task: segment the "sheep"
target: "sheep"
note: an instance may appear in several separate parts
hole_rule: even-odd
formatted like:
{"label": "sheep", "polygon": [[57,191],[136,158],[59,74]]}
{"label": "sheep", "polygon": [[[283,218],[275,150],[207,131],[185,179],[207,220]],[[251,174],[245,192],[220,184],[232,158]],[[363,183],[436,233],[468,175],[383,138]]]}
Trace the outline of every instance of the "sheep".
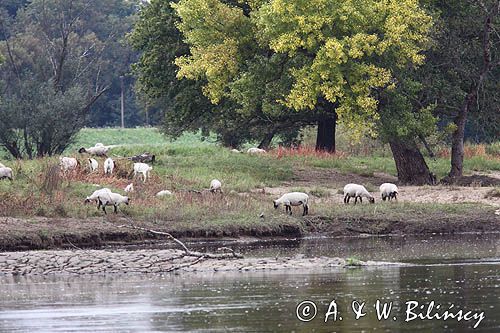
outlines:
{"label": "sheep", "polygon": [[87,153],[91,155],[98,156],[107,156],[107,152],[109,151],[109,148],[105,146],[100,143],[98,143],[95,147],[85,148],[83,147],[78,150],[79,153]]}
{"label": "sheep", "polygon": [[2,166],[4,167],[0,167],[0,179],[2,179],[6,178],[12,181],[13,180],[12,169],[8,167]]}
{"label": "sheep", "polygon": [[308,203],[309,197],[306,193],[300,192],[291,192],[285,194],[278,199],[273,201],[275,210],[282,204],[285,206],[285,212],[292,215],[292,211],[291,206],[298,206],[303,205],[303,216],[307,215],[309,208]]}
{"label": "sheep", "polygon": [[252,147],[251,149],[250,147],[247,151],[248,154],[264,154],[267,152],[263,149]]}
{"label": "sheep", "polygon": [[61,157],[59,158],[60,162],[60,166],[62,171],[65,172],[76,169],[79,164],[79,162],[76,158],[68,157]]}
{"label": "sheep", "polygon": [[114,161],[110,158],[107,158],[104,163],[104,174],[108,174],[109,172],[110,176],[113,172],[115,165]]}
{"label": "sheep", "polygon": [[218,191],[222,194],[223,193],[222,189],[222,185],[220,181],[216,179],[213,179],[210,184],[210,189],[209,187],[210,192],[215,193]]}
{"label": "sheep", "polygon": [[88,159],[89,167],[90,171],[93,172],[97,171],[98,167],[99,164],[98,164],[97,160],[93,159],[94,158],[90,158]]}
{"label": "sheep", "polygon": [[134,192],[134,188],[133,183],[128,184],[125,188],[124,191],[130,193],[130,192]]}
{"label": "sheep", "polygon": [[362,197],[364,197],[368,198],[370,203],[374,203],[375,201],[374,197],[368,192],[364,186],[356,184],[346,184],[343,190],[344,196],[344,204],[348,204],[351,197],[355,197],[355,200],[354,204],[358,203],[357,202],[358,197],[359,199],[362,204]]}
{"label": "sheep", "polygon": [[159,191],[156,195],[156,197],[171,196],[172,194],[172,192],[168,190],[161,190],[163,191]]}
{"label": "sheep", "polygon": [[104,147],[104,144],[100,143],[96,143],[94,147]]}
{"label": "sheep", "polygon": [[397,199],[398,189],[396,185],[391,183],[383,183],[380,187],[381,197],[384,202],[387,198],[390,202],[393,198],[397,201]]}
{"label": "sheep", "polygon": [[151,170],[152,170],[152,167],[145,163],[138,162],[140,163],[134,163],[134,178],[136,177],[138,173],[141,173],[143,176],[143,182],[146,182],[147,179]]}
{"label": "sheep", "polygon": [[130,200],[129,197],[120,195],[121,194],[111,192],[107,193],[103,192],[98,197],[99,203],[101,206],[105,214],[107,214],[105,207],[108,206],[113,206],[114,208],[114,212],[116,215],[118,206],[123,203],[127,205],[129,205]]}
{"label": "sheep", "polygon": [[90,202],[92,201],[96,201],[98,205],[97,208],[98,209],[100,208],[101,204],[100,199],[99,201],[99,196],[104,194],[107,193],[111,193],[111,190],[108,188],[102,188],[93,192],[90,196],[86,197],[85,201],[85,204]]}

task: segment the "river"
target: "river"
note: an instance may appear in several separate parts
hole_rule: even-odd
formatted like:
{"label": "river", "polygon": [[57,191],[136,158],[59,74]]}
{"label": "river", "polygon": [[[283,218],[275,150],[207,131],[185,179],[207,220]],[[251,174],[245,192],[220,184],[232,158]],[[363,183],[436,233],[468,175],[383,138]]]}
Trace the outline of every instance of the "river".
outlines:
{"label": "river", "polygon": [[[213,273],[73,276],[69,275],[0,277],[0,332],[179,332],[183,331],[206,332],[414,332],[500,332],[500,238],[498,234],[453,236],[338,238],[317,238],[248,243],[228,242],[224,244],[237,248],[248,256],[264,257],[286,255],[350,257],[365,260],[399,261],[410,265],[304,271],[221,272]],[[484,317],[473,330],[479,319],[462,320],[414,319],[406,322],[407,301],[427,309],[431,301],[440,306],[441,313],[452,305],[450,312],[456,312],[461,309]],[[315,302],[316,310],[314,320],[303,322],[297,318],[297,305],[303,301]],[[393,308],[386,320],[378,320],[375,306],[378,300]],[[299,308],[299,315],[306,321],[314,313],[312,303],[303,303],[312,310]],[[356,320],[352,306],[354,300],[356,305],[364,304],[360,311],[366,314]],[[202,243],[197,248],[220,246],[222,243]],[[325,315],[329,307],[332,312],[325,324]]]}

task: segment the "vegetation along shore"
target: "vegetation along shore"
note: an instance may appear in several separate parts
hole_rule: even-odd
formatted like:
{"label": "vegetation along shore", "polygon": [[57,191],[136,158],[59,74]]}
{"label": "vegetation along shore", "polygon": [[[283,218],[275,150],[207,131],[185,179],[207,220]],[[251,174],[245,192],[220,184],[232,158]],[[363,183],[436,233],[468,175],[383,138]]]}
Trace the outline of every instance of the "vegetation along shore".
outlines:
{"label": "vegetation along shore", "polygon": [[[394,163],[381,146],[365,156],[352,156],[348,153],[334,155],[317,153],[312,149],[290,149],[278,148],[262,155],[253,155],[233,152],[197,135],[187,135],[176,141],[167,141],[154,129],[84,129],[64,154],[78,158],[81,167],[67,174],[60,172],[58,157],[19,161],[1,160],[13,168],[14,181],[0,181],[0,246],[1,250],[42,249],[61,247],[95,247],[112,244],[141,243],[162,240],[161,236],[138,230],[119,229],[117,225],[130,224],[171,233],[177,237],[189,238],[256,237],[296,237],[318,233],[340,236],[431,233],[500,232],[500,216],[494,213],[500,208],[500,157],[475,146],[467,147],[471,154],[465,161],[467,175],[463,177],[461,185],[399,186],[398,202],[382,201],[377,187],[383,182],[396,182]],[[78,147],[90,145],[93,141],[105,142],[112,147],[109,154],[117,162],[113,175],[105,175],[102,167],[91,173],[86,163],[88,155],[77,153]],[[93,204],[85,204],[83,199],[102,186],[130,197],[130,206],[120,206],[117,214],[105,214]],[[300,208],[294,208],[291,216],[285,215],[283,207],[275,211],[272,200],[289,191],[304,191],[310,195],[310,215],[302,217]],[[351,182],[363,184],[376,200],[375,204],[343,204],[342,187]],[[156,156],[150,178],[144,183],[141,178],[132,176],[133,162],[125,158],[147,152]],[[223,193],[209,193],[208,188],[212,178],[221,179]],[[431,161],[431,167],[441,177],[440,166],[446,167],[446,157]],[[172,196],[155,197],[160,190],[171,190]],[[124,190],[129,183],[134,183],[134,192],[127,194]],[[104,158],[96,158],[101,166]]]}

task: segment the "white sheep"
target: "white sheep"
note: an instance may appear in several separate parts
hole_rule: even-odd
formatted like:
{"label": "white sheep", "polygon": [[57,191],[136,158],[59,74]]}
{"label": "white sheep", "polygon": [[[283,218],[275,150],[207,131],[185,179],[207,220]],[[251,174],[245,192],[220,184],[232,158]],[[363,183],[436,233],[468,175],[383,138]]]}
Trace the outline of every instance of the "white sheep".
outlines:
{"label": "white sheep", "polygon": [[60,166],[62,171],[65,172],[76,169],[79,164],[78,160],[76,158],[68,157],[61,157],[59,158],[60,162]]}
{"label": "white sheep", "polygon": [[248,154],[265,154],[266,152],[266,150],[254,147],[250,148],[247,151]]}
{"label": "white sheep", "polygon": [[128,184],[125,188],[124,191],[130,193],[130,192],[134,192],[134,188],[133,183]]}
{"label": "white sheep", "polygon": [[104,163],[104,174],[110,174],[110,176],[113,172],[115,165],[114,161],[111,158],[107,158]]}
{"label": "white sheep", "polygon": [[88,161],[90,171],[93,172],[97,171],[98,167],[99,166],[98,161],[93,158],[89,158]]}
{"label": "white sheep", "polygon": [[0,167],[0,179],[8,178],[9,179],[12,181],[13,180],[13,176],[12,169],[8,167],[2,166],[4,167]]}
{"label": "white sheep", "polygon": [[146,181],[149,176],[149,174],[152,169],[152,167],[145,163],[139,163],[134,163],[134,178],[136,177],[138,173],[142,174],[143,176],[143,182],[147,182]]}
{"label": "white sheep", "polygon": [[370,203],[374,203],[375,201],[374,197],[368,192],[364,186],[356,184],[346,184],[343,190],[344,194],[344,203],[347,204],[349,203],[351,197],[355,197],[355,200],[354,204],[358,203],[357,202],[358,197],[361,203],[362,201],[362,197],[368,198]]}
{"label": "white sheep", "polygon": [[215,179],[213,179],[210,184],[210,189],[209,187],[210,192],[215,193],[218,191],[222,194],[223,193],[222,188],[222,184],[219,180]]}
{"label": "white sheep", "polygon": [[303,205],[303,216],[308,214],[309,207],[308,204],[309,197],[306,193],[300,192],[291,192],[285,194],[278,199],[273,201],[275,210],[282,204],[285,206],[285,211],[291,215],[292,215],[292,210],[291,206],[298,206]]}
{"label": "white sheep", "polygon": [[97,208],[98,209],[100,208],[101,204],[101,203],[99,200],[99,196],[104,194],[107,193],[111,193],[111,190],[108,188],[102,188],[93,192],[90,196],[86,197],[85,202],[86,203],[93,202],[91,201],[96,201],[98,205]]}
{"label": "white sheep", "polygon": [[100,143],[97,143],[96,142],[95,147],[104,147],[104,144]]}
{"label": "white sheep", "polygon": [[114,208],[114,213],[117,213],[117,209],[119,205],[123,203],[127,205],[129,205],[130,200],[129,197],[120,195],[121,194],[111,192],[107,193],[103,192],[98,197],[99,203],[102,207],[103,210],[106,215],[107,213],[105,207],[108,206],[113,206]]}
{"label": "white sheep", "polygon": [[91,155],[98,156],[107,156],[107,152],[109,151],[109,148],[99,143],[94,147],[86,148],[83,147],[78,150],[79,153],[87,153]]}
{"label": "white sheep", "polygon": [[172,194],[172,192],[168,190],[161,190],[163,191],[159,191],[156,195],[156,197],[171,196]]}
{"label": "white sheep", "polygon": [[396,185],[391,183],[383,183],[380,187],[381,197],[384,202],[387,198],[390,202],[393,199],[397,200],[398,189]]}

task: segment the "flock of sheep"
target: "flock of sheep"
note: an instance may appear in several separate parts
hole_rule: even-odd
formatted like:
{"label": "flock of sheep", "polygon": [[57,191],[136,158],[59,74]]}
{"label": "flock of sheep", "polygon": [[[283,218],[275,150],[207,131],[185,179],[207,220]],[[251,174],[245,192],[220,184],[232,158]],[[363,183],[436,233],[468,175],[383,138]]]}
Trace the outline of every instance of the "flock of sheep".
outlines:
{"label": "flock of sheep", "polygon": [[[85,199],[85,203],[93,202],[97,203],[97,209],[102,209],[106,215],[106,206],[113,206],[116,214],[118,207],[122,204],[129,205],[130,201],[129,197],[113,192],[108,188],[102,188],[95,191]],[[290,192],[273,201],[274,208],[284,205],[286,214],[292,214],[292,206],[303,206],[303,215],[307,215],[309,211],[309,197],[306,193],[300,192]],[[94,147],[80,149],[79,153],[85,153],[93,156],[106,157],[103,164],[103,170],[105,175],[112,175],[116,165],[114,160],[106,155],[110,149],[101,143],[97,143]],[[344,202],[347,205],[352,197],[355,205],[358,200],[362,203],[362,198],[366,198],[371,203],[375,203],[375,198],[368,192],[364,186],[356,184],[348,184],[343,188]],[[396,185],[391,183],[385,183],[379,186],[382,200],[390,200],[395,199],[397,202],[398,189]],[[133,164],[133,177],[142,176],[142,181],[146,182],[150,175],[152,167],[145,163],[139,162]],[[59,157],[61,172],[66,173],[77,168],[80,163],[75,157]],[[209,191],[213,193],[222,193],[222,182],[214,178],[210,184]],[[11,168],[7,167],[0,163],[0,179],[4,178],[13,179]],[[96,172],[99,167],[98,161],[91,156],[87,160],[89,172]],[[247,154],[262,154],[267,152],[265,150],[257,148],[248,148]],[[155,195],[158,197],[172,195],[172,191],[162,190]],[[128,193],[134,191],[133,182],[125,187],[124,191]],[[237,149],[231,151],[241,153]]]}
{"label": "flock of sheep", "polygon": [[[303,206],[303,216],[308,214],[309,208],[308,202],[310,197],[306,193],[300,192],[291,192],[285,194],[278,199],[273,201],[274,205],[274,208],[278,208],[280,205],[284,205],[286,213],[292,214],[291,206]],[[348,204],[351,198],[354,198],[354,204],[357,204],[358,198],[361,204],[363,197],[368,199],[370,203],[375,203],[375,198],[368,192],[364,186],[357,184],[346,184],[343,190],[344,203]],[[396,185],[391,183],[383,183],[380,187],[381,196],[383,201],[395,199],[397,202],[398,189]]]}

